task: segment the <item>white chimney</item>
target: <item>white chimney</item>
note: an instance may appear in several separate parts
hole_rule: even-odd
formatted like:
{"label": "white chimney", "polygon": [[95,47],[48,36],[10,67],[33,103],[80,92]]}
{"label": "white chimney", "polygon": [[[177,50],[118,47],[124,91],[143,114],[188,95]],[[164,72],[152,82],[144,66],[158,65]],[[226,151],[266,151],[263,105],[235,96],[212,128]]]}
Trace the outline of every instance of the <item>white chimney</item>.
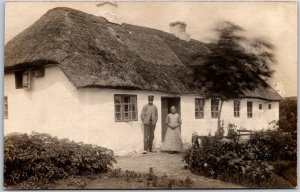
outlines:
{"label": "white chimney", "polygon": [[169,24],[170,28],[170,33],[174,34],[177,37],[183,40],[188,41],[190,40],[190,38],[189,34],[186,33],[186,26],[187,26],[185,22],[181,21],[174,21],[176,22],[172,22]]}
{"label": "white chimney", "polygon": [[100,16],[105,18],[110,22],[120,24],[122,23],[120,18],[118,14],[118,4],[117,2],[109,1],[104,1],[106,2],[101,2],[96,5],[97,7],[97,16]]}

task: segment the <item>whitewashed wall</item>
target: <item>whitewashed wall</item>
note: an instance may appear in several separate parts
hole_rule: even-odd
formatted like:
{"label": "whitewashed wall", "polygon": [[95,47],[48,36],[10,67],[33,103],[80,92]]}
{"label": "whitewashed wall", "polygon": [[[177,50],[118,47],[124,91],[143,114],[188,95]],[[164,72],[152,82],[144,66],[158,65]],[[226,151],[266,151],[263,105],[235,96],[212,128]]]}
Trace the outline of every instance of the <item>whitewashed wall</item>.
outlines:
{"label": "whitewashed wall", "polygon": [[[125,122],[115,122],[114,115],[114,94],[137,94],[138,116],[139,118],[143,105],[147,103],[147,97],[150,93],[155,96],[154,102],[158,108],[159,116],[155,132],[155,139],[154,143],[156,147],[160,147],[161,137],[161,96],[169,96],[167,94],[156,92],[138,91],[118,90],[110,89],[88,88],[76,89],[58,67],[51,67],[45,69],[45,77],[39,78],[32,78],[31,89],[15,89],[14,74],[5,74],[5,96],[8,96],[8,119],[4,119],[4,133],[21,132],[30,133],[34,131],[42,133],[48,133],[59,138],[68,138],[75,141],[79,141],[94,144],[113,149],[117,155],[124,155],[129,153],[140,152],[143,150],[143,126],[141,121]],[[278,102],[272,102],[272,110],[268,110],[266,101],[254,100],[253,109],[253,119],[247,119],[246,103],[248,99],[243,99],[241,105],[241,118],[233,118],[233,101],[224,103],[222,117],[226,123],[231,122],[238,124],[238,125],[256,130],[267,126],[268,122],[278,119],[279,115],[279,109]],[[182,131],[182,137],[184,142],[190,142],[192,133],[195,131],[200,135],[214,134],[217,126],[217,119],[212,119],[210,113],[210,100],[206,100],[205,111],[205,119],[195,119],[194,110],[194,100],[197,96],[186,95],[181,97]],[[258,111],[258,102],[264,103],[263,110]]]}
{"label": "whitewashed wall", "polygon": [[[250,99],[246,98],[241,100],[240,109],[240,117],[238,118],[234,117],[233,100],[224,102],[222,107],[221,120],[224,120],[225,128],[225,134],[227,134],[227,130],[226,128],[229,123],[234,123],[239,128],[244,128],[252,130],[260,130],[269,128],[269,122],[279,119],[279,102],[270,102],[264,100],[254,99]],[[195,119],[195,114],[194,107],[195,109],[194,98],[202,98],[195,96],[182,96],[181,103],[181,111],[183,124],[182,133],[182,137],[186,142],[190,142],[191,136],[193,132],[197,132],[199,136],[200,135],[208,135],[210,132],[213,136],[217,129],[218,119],[216,118],[211,118],[211,100],[209,99],[205,101],[204,112],[204,119]],[[248,119],[247,115],[247,101],[253,101],[253,117]],[[263,104],[262,110],[259,110],[259,104]],[[269,102],[272,106],[272,107],[269,111],[268,107]]]}

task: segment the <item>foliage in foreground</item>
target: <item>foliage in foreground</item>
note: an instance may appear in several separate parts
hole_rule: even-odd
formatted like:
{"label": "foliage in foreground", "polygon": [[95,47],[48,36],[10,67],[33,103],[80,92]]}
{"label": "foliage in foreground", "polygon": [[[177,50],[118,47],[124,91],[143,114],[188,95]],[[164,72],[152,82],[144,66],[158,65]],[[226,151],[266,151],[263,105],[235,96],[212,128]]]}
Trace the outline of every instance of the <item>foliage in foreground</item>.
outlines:
{"label": "foliage in foreground", "polygon": [[185,155],[185,160],[189,166],[189,169],[195,174],[207,176],[213,178],[240,184],[248,187],[271,188],[290,188],[296,186],[281,177],[278,170],[282,165],[272,166],[275,162],[283,161],[288,162],[295,162],[297,154],[296,139],[293,135],[284,133],[280,131],[268,131],[266,132],[258,132],[251,136],[247,142],[238,142],[234,137],[227,139],[221,139],[214,137],[202,137],[200,147],[195,146]]}
{"label": "foliage in foreground", "polygon": [[73,176],[66,179],[63,179],[42,185],[36,182],[34,185],[29,185],[28,183],[21,185],[13,186],[14,189],[183,189],[190,188],[194,185],[192,179],[188,176],[184,179],[177,179],[170,177],[165,174],[161,176],[157,176],[155,173],[154,168],[150,167],[148,173],[138,173],[134,171],[126,170],[124,171],[119,168],[115,169],[110,169],[107,173],[94,174],[82,176]]}
{"label": "foliage in foreground", "polygon": [[120,169],[116,169],[112,170],[109,174],[109,177],[114,178],[123,178],[128,182],[133,181],[142,182],[146,183],[147,188],[152,188],[169,189],[184,188],[188,188],[192,187],[193,183],[193,182],[189,176],[184,179],[176,179],[169,177],[165,174],[162,176],[157,176],[154,171],[154,168],[150,167],[148,172],[147,174],[135,173],[137,172],[127,170],[124,172]]}
{"label": "foliage in foreground", "polygon": [[279,129],[283,131],[292,133],[295,135],[297,135],[297,97],[289,97],[280,101],[280,115],[278,125],[279,125]]}
{"label": "foliage in foreground", "polygon": [[73,175],[82,175],[102,173],[109,171],[116,160],[114,159],[112,151],[98,146],[79,143],[65,139],[58,139],[47,134],[32,133],[31,135],[23,134],[17,134],[9,135],[4,137],[4,186],[13,185],[40,185],[44,184]]}

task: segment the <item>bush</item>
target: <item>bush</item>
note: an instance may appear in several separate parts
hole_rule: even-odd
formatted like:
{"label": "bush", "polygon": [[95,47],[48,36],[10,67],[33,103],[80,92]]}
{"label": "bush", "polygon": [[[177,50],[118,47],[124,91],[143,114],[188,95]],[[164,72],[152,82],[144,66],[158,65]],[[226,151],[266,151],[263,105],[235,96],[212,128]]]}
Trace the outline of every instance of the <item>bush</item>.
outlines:
{"label": "bush", "polygon": [[91,145],[70,141],[67,139],[58,139],[47,134],[32,133],[31,135],[23,134],[19,134],[9,135],[4,137],[4,182],[5,186],[12,185],[18,185],[26,187],[26,184],[31,185],[39,185],[47,183],[73,175],[97,174],[98,173],[107,172],[112,166],[113,162],[116,162],[113,156],[113,151],[95,145]]}
{"label": "bush", "polygon": [[[201,145],[193,145],[193,148],[189,150],[184,159],[187,163],[189,168],[193,173],[240,184],[252,187],[291,187],[290,183],[286,181],[278,181],[278,176],[273,172],[273,168],[267,161],[291,160],[296,161],[296,141],[291,134],[287,134],[280,131],[271,131],[255,133],[247,142],[239,143],[237,140],[234,126],[230,124],[230,135],[225,139],[219,139],[216,137],[201,137]],[[278,182],[273,182],[275,180]]]}
{"label": "bush", "polygon": [[280,112],[279,125],[279,129],[285,132],[287,132],[294,133],[296,136],[297,128],[297,97],[289,97],[291,98],[286,98],[280,101]]}
{"label": "bush", "polygon": [[297,157],[297,141],[296,137],[297,136],[292,133],[288,133],[280,131],[273,131],[269,130],[265,132],[257,132],[253,135],[251,136],[249,141],[248,144],[252,148],[254,153],[255,153],[257,159],[264,161],[290,160],[295,161]]}

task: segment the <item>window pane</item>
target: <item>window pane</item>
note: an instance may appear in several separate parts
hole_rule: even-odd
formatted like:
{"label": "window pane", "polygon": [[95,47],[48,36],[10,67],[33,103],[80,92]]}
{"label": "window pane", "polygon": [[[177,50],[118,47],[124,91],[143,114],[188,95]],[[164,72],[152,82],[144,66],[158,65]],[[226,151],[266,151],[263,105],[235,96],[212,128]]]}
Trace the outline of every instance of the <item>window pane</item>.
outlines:
{"label": "window pane", "polygon": [[132,120],[136,120],[136,112],[132,112]]}
{"label": "window pane", "polygon": [[201,99],[199,102],[199,104],[203,106],[204,104],[204,99]]}
{"label": "window pane", "polygon": [[132,104],[136,104],[137,103],[136,100],[136,96],[131,96],[131,102]]}
{"label": "window pane", "polygon": [[121,112],[121,105],[115,105],[115,108],[116,112]]}
{"label": "window pane", "polygon": [[136,105],[131,105],[131,110],[135,112],[136,110]]}
{"label": "window pane", "polygon": [[121,96],[115,96],[115,103],[121,103]]}
{"label": "window pane", "polygon": [[252,102],[247,102],[247,107],[252,107]]}
{"label": "window pane", "polygon": [[28,71],[24,71],[23,73],[22,86],[25,87],[29,87],[29,80],[30,76],[29,78],[29,72]]}
{"label": "window pane", "polygon": [[129,112],[130,110],[130,106],[128,105],[124,105],[124,112]]}
{"label": "window pane", "polygon": [[121,121],[122,120],[121,117],[121,113],[116,113],[116,121]]}
{"label": "window pane", "polygon": [[124,96],[124,101],[123,99],[124,103],[130,103],[130,96]]}
{"label": "window pane", "polygon": [[129,118],[129,113],[125,112],[124,115],[124,120],[128,120]]}

